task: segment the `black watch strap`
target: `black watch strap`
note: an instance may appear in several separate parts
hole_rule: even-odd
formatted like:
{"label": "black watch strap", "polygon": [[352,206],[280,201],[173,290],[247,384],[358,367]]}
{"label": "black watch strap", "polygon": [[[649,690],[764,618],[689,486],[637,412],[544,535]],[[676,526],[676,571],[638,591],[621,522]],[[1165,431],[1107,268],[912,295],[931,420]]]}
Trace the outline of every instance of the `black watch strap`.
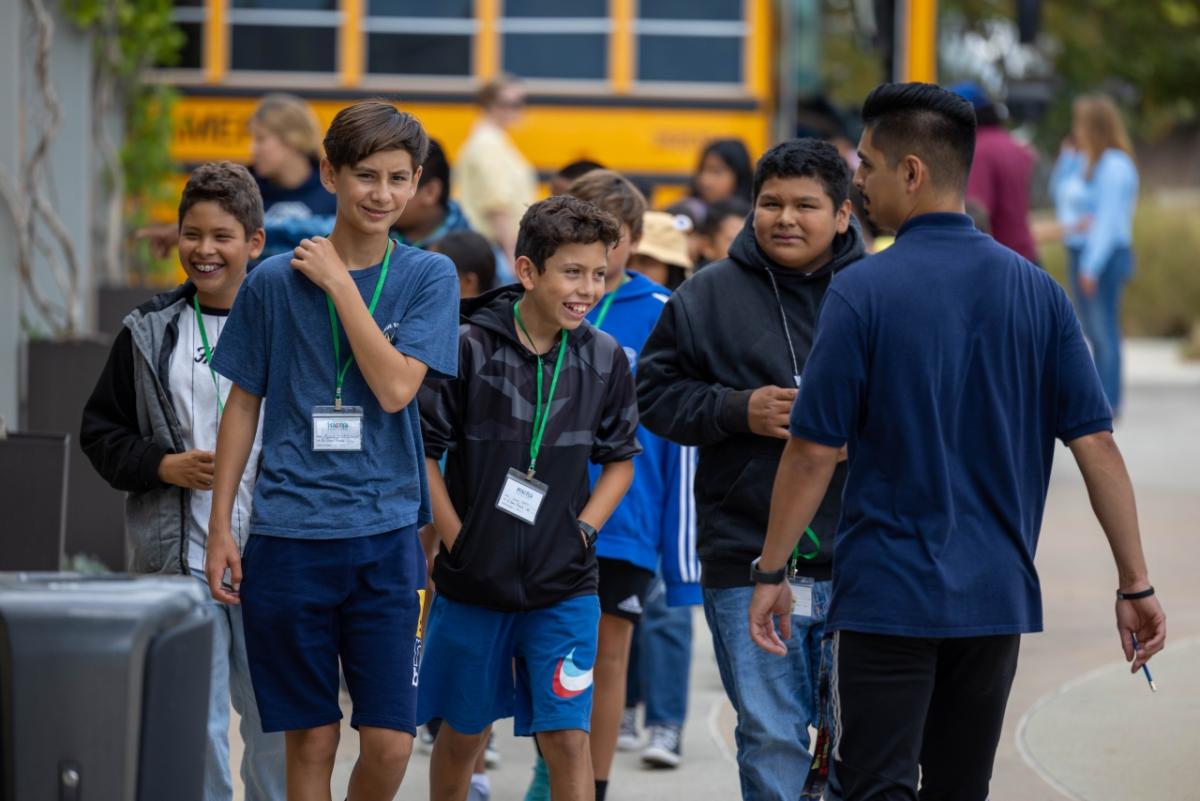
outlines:
{"label": "black watch strap", "polygon": [[1118,600],[1136,600],[1152,596],[1155,594],[1155,590],[1153,586],[1151,586],[1146,589],[1141,591],[1130,593],[1123,593],[1119,588],[1116,592],[1116,596]]}
{"label": "black watch strap", "polygon": [[596,542],[598,534],[597,530],[589,524],[581,520],[577,520],[577,525],[581,533],[583,534],[588,548],[592,547]]}
{"label": "black watch strap", "polygon": [[751,562],[750,569],[750,581],[756,584],[779,584],[783,582],[786,576],[786,566],[775,571],[763,571],[758,568],[761,556],[756,558]]}

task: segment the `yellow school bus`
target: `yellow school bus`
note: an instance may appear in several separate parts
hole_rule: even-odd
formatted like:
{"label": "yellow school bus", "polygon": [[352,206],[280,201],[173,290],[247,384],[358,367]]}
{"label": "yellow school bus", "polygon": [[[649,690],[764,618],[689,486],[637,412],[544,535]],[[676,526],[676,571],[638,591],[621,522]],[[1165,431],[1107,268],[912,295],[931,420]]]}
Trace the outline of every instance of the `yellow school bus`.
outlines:
{"label": "yellow school bus", "polygon": [[176,0],[175,18],[188,39],[179,66],[158,72],[157,79],[177,86],[183,95],[174,112],[173,158],[182,167],[213,159],[249,160],[247,120],[260,96],[269,91],[290,91],[308,99],[325,125],[347,103],[366,97],[386,97],[417,116],[453,159],[477,114],[473,93],[483,82],[503,71],[523,77],[530,97],[526,115],[510,134],[545,179],[571,160],[589,158],[658,186],[655,202],[666,202],[687,184],[703,144],[716,137],[739,137],[755,155],[769,145],[775,113],[777,46],[775,4],[768,0]]}

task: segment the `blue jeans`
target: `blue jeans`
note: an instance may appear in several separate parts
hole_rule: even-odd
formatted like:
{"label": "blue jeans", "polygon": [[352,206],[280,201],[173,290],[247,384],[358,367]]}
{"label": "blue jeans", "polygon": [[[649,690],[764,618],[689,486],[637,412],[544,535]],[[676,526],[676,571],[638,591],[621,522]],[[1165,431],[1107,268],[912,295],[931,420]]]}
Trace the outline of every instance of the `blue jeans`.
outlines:
{"label": "blue jeans", "polygon": [[[818,724],[818,676],[823,647],[824,624],[830,596],[831,582],[816,582],[813,591],[813,618],[792,617],[792,636],[787,642],[788,654],[782,658],[761,650],[750,637],[748,613],[754,588],[704,589],[704,608],[724,689],[737,714],[735,734],[742,801],[794,801],[800,796],[811,760],[808,726]],[[825,798],[837,798],[830,785]]]}
{"label": "blue jeans", "polygon": [[634,646],[631,653],[627,687],[627,708],[645,702],[645,722],[647,726],[657,725],[681,728],[686,719],[692,640],[692,606],[672,607],[667,605],[665,587],[660,576],[656,578],[648,592],[643,614],[634,633]]}
{"label": "blue jeans", "polygon": [[1123,247],[1115,250],[1099,274],[1097,291],[1090,297],[1083,296],[1079,281],[1079,264],[1081,249],[1068,249],[1068,262],[1071,290],[1083,331],[1090,344],[1099,376],[1114,415],[1119,414],[1122,397],[1122,378],[1120,304],[1125,285],[1135,271],[1131,248]]}
{"label": "blue jeans", "polygon": [[282,733],[264,734],[251,685],[240,606],[229,606],[213,601],[206,608],[214,623],[213,662],[205,769],[204,801],[229,801],[233,798],[228,737],[230,701],[241,717],[239,729],[244,745],[240,775],[244,784],[246,801],[284,801],[286,797],[286,770],[284,737]]}

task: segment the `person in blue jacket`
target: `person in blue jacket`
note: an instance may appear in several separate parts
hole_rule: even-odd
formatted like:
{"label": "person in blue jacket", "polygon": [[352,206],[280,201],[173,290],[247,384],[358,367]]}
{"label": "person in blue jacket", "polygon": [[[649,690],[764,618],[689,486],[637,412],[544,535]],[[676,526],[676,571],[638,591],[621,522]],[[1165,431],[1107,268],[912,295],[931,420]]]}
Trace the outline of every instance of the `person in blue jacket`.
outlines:
{"label": "person in blue jacket", "polygon": [[[1132,148],[1118,110],[1110,98],[1100,95],[1080,97],[1075,103],[1073,113],[1073,135],[1079,149],[1076,180],[1082,179],[1082,190],[1078,195],[1082,218],[1077,232],[1066,240],[1071,289],[1083,330],[1090,344],[1102,385],[1115,417],[1120,415],[1122,396],[1120,305],[1125,286],[1134,271],[1132,231],[1139,186],[1138,171],[1131,156]],[[1066,201],[1070,200],[1072,183],[1065,183]]]}
{"label": "person in blue jacket", "polygon": [[[670,602],[677,604],[700,603],[699,564],[696,554],[691,485],[692,459],[682,448],[639,428],[637,433],[644,451],[634,458],[634,483],[600,533],[597,543],[601,613],[597,658],[595,664],[591,746],[597,801],[603,801],[624,709],[628,661],[634,626],[642,615],[648,591],[661,562]],[[608,170],[594,170],[575,180],[568,193],[608,211],[621,223],[621,242],[608,253],[605,297],[588,315],[589,322],[617,339],[633,367],[671,292],[642,276],[624,269],[641,233],[646,204],[643,196],[625,177]]]}

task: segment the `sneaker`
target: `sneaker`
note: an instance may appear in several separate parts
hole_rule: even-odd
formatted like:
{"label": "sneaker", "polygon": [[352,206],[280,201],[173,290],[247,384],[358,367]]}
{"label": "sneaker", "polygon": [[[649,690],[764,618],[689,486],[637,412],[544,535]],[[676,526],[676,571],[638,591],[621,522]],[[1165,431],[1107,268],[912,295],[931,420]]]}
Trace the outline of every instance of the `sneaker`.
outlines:
{"label": "sneaker", "polygon": [[417,752],[424,754],[431,754],[432,752],[436,735],[427,725],[418,726],[417,735]]}
{"label": "sneaker", "polygon": [[502,761],[502,757],[499,751],[495,748],[494,737],[494,733],[489,735],[484,757],[485,761],[485,765],[487,769],[495,769],[499,767]]}
{"label": "sneaker", "polygon": [[472,776],[467,798],[467,801],[490,801],[490,783],[485,775],[481,776]]}
{"label": "sneaker", "polygon": [[641,738],[637,728],[636,717],[636,707],[625,708],[617,741],[617,750],[625,752],[638,750],[641,746]]}
{"label": "sneaker", "polygon": [[524,797],[524,801],[550,801],[550,784],[547,764],[542,756],[537,755],[533,771],[533,778]]}
{"label": "sneaker", "polygon": [[675,768],[681,763],[681,732],[679,728],[668,726],[651,726],[648,730],[649,734],[648,743],[641,756],[642,762],[652,767]]}

